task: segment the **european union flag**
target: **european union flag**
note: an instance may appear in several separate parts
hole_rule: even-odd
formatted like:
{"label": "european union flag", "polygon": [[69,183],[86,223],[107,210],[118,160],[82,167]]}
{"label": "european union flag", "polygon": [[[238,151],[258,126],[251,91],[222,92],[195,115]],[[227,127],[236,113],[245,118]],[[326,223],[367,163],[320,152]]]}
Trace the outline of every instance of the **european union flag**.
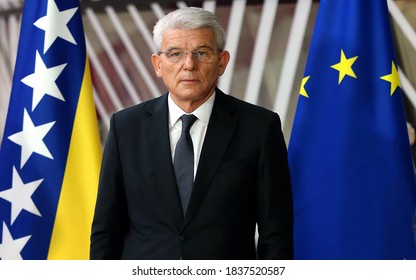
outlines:
{"label": "european union flag", "polygon": [[0,259],[87,259],[89,255],[89,244],[90,230],[97,189],[98,176],[100,165],[101,151],[88,62],[79,0],[25,0],[24,5],[17,57],[9,108],[0,153]]}
{"label": "european union flag", "polygon": [[416,248],[412,227],[416,204],[415,173],[411,156],[397,63],[395,57],[387,4],[386,0],[321,0],[297,107],[289,148],[289,158],[293,182],[295,217],[295,258],[300,259],[416,259]]}

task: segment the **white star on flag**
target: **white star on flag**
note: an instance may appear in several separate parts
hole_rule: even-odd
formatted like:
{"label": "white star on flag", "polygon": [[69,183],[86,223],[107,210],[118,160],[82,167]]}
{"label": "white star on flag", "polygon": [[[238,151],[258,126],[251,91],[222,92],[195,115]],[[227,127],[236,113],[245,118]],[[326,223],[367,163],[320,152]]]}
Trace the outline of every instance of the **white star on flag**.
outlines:
{"label": "white star on flag", "polygon": [[45,31],[44,48],[44,55],[50,47],[58,37],[76,45],[77,44],[70,31],[67,25],[68,23],[74,15],[78,8],[78,7],[62,11],[59,10],[54,0],[48,0],[47,11],[47,15],[37,20],[34,24],[37,27]]}
{"label": "white star on flag", "polygon": [[44,124],[43,125],[35,126],[26,109],[24,109],[23,126],[23,130],[8,137],[8,139],[17,144],[21,146],[22,150],[21,155],[21,163],[20,168],[22,168],[30,157],[34,152],[51,159],[53,158],[47,147],[43,141],[43,139],[55,123],[55,121]]}
{"label": "white star on flag", "polygon": [[33,89],[32,111],[34,110],[44,96],[47,95],[54,97],[60,100],[65,101],[64,97],[55,82],[65,67],[66,67],[67,63],[56,66],[49,68],[47,68],[43,60],[38,51],[36,51],[35,68],[35,72],[23,78],[21,81],[25,84]]}
{"label": "white star on flag", "polygon": [[34,203],[31,197],[36,190],[40,185],[44,179],[37,180],[25,184],[22,180],[17,171],[13,165],[12,187],[9,189],[0,192],[0,197],[10,202],[11,204],[11,224],[13,224],[17,217],[21,213],[22,209],[27,211],[38,216],[41,216],[41,214]]}
{"label": "white star on flag", "polygon": [[16,239],[13,239],[9,230],[4,222],[3,221],[2,242],[1,244],[0,242],[0,259],[3,260],[22,260],[22,257],[20,253],[28,241],[31,237],[31,235]]}

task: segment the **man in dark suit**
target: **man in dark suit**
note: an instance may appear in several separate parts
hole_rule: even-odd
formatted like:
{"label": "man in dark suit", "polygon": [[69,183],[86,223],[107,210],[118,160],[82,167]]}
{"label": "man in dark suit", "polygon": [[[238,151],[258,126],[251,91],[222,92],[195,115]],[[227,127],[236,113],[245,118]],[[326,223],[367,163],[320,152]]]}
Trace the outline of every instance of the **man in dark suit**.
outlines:
{"label": "man in dark suit", "polygon": [[[158,53],[151,57],[157,76],[163,79],[169,92],[159,97],[113,114],[104,152],[91,238],[91,259],[293,259],[293,219],[292,196],[286,146],[281,130],[280,120],[277,114],[263,108],[246,103],[223,93],[216,86],[217,80],[225,71],[230,55],[224,50],[225,34],[216,17],[211,13],[199,8],[183,8],[168,14],[157,23],[154,29],[154,39]],[[190,129],[182,128],[186,121],[182,114],[192,118]],[[183,191],[187,177],[191,176],[191,190]],[[191,164],[183,168],[184,158],[191,158]],[[256,224],[258,228],[258,243],[255,239]]]}

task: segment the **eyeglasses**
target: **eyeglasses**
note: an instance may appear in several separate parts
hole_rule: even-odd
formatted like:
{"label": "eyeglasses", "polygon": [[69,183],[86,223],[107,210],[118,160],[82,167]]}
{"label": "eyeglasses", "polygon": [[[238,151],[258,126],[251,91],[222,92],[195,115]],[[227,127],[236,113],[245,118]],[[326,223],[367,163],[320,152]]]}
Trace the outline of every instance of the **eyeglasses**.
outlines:
{"label": "eyeglasses", "polygon": [[190,50],[186,50],[174,49],[166,51],[162,51],[158,52],[158,55],[164,54],[169,62],[173,64],[175,64],[179,62],[185,58],[189,52],[193,54],[192,55],[193,59],[199,62],[204,63],[210,63],[213,61],[215,53],[217,53],[208,48],[200,48],[202,49]]}

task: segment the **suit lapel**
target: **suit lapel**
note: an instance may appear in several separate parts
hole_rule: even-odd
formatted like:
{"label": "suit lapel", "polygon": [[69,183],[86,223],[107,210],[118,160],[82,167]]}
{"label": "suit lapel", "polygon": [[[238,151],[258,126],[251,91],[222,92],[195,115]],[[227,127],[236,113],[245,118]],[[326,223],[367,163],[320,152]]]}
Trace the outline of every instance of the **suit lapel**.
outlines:
{"label": "suit lapel", "polygon": [[223,158],[236,127],[236,120],[230,115],[233,110],[227,103],[225,94],[218,90],[217,91],[215,101],[211,115],[203,146],[199,162],[193,189],[187,212],[182,229],[187,225],[199,207]]}
{"label": "suit lapel", "polygon": [[[165,95],[155,101],[154,106],[150,106],[147,110],[150,116],[146,124],[146,131],[149,140],[148,145],[151,157],[149,160],[149,166],[154,172],[153,180],[155,180],[155,188],[163,188],[160,192],[171,196],[170,200],[173,211],[182,219],[183,215],[178,192],[176,185],[176,181],[173,168],[171,153],[169,131],[169,121],[167,99],[167,95]],[[157,170],[163,170],[163,172],[157,172]],[[163,177],[159,175],[163,173]]]}

